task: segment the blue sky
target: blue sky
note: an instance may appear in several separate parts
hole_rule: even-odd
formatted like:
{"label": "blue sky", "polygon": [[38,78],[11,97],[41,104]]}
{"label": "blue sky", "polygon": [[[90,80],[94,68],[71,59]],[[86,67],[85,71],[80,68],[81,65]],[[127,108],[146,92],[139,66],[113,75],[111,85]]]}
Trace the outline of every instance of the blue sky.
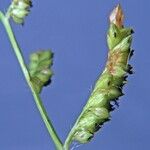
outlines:
{"label": "blue sky", "polygon": [[[149,83],[150,71],[149,67],[150,63],[150,42],[149,38],[150,32],[150,23],[149,19],[150,1],[146,0],[116,0],[112,1],[92,0],[44,0],[33,1],[33,6],[31,13],[27,18],[24,26],[22,27],[12,23],[13,28],[24,54],[27,64],[30,53],[40,49],[46,49],[51,48],[55,54],[53,67],[54,75],[51,86],[44,89],[42,93],[43,102],[51,119],[52,119],[58,133],[64,142],[67,134],[73,125],[83,106],[88,98],[94,83],[100,73],[104,68],[107,56],[106,34],[108,27],[108,15],[118,2],[122,5],[125,15],[125,25],[133,28],[135,32],[132,46],[135,51],[135,55],[130,62],[134,68],[135,74],[128,78],[128,83],[124,89],[125,96],[120,98],[120,107],[112,113],[112,120],[103,127],[101,131],[96,134],[94,139],[89,144],[78,146],[77,150],[127,150],[142,150],[149,149],[150,145],[149,139],[150,135],[150,118],[149,116],[150,112],[149,105],[150,107],[149,94],[150,90]],[[48,134],[36,108],[30,91],[25,81],[19,66],[6,35],[3,27],[0,23],[0,48],[1,52],[0,61],[1,76],[0,85],[0,150],[55,150],[54,146]],[[0,9],[5,11],[11,0],[0,0]]]}

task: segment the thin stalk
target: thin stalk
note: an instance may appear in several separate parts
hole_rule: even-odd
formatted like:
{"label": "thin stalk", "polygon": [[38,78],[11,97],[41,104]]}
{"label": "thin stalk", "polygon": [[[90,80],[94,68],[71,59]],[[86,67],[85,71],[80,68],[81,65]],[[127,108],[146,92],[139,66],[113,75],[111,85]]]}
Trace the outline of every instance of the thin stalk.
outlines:
{"label": "thin stalk", "polygon": [[82,111],[76,121],[74,125],[69,133],[70,134],[68,134],[63,147],[63,150],[69,150],[70,146],[72,142],[72,138],[74,135],[75,131],[76,132],[75,128],[76,130],[76,124],[77,126],[78,122],[80,119],[82,115],[85,111],[86,105],[85,105]]}
{"label": "thin stalk", "polygon": [[39,94],[35,93],[37,92],[35,91],[31,81],[30,80],[30,76],[26,65],[20,49],[18,44],[16,40],[10,24],[8,19],[1,11],[0,14],[0,20],[4,26],[6,31],[11,44],[13,48],[14,52],[15,53],[21,68],[25,78],[30,88],[35,101],[37,107],[39,111],[43,121],[44,121],[46,127],[52,139],[55,144],[57,150],[62,150],[63,148],[62,143],[57,134],[53,126],[51,121],[50,120],[44,107],[40,97]]}

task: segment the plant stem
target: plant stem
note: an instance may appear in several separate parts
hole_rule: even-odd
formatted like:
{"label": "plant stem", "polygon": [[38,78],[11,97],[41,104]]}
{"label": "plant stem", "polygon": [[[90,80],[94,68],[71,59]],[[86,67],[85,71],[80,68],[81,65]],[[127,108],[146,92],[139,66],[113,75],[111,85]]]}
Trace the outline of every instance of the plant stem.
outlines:
{"label": "plant stem", "polygon": [[0,22],[1,20],[4,26],[8,36],[11,44],[15,53],[21,68],[27,82],[30,88],[35,101],[37,107],[45,124],[50,135],[52,139],[55,144],[57,150],[62,150],[63,148],[62,143],[57,134],[51,122],[43,105],[40,97],[39,94],[35,93],[37,92],[35,91],[31,81],[30,80],[30,76],[26,65],[20,49],[18,44],[16,40],[13,32],[8,19],[1,11],[0,14]]}
{"label": "plant stem", "polygon": [[77,126],[78,122],[80,119],[85,110],[86,106],[87,105],[85,105],[82,111],[76,121],[74,125],[69,133],[70,134],[68,134],[63,147],[64,149],[62,150],[69,150],[70,146],[70,145],[72,142],[72,138],[75,132],[76,132],[75,128],[76,130],[76,124]]}

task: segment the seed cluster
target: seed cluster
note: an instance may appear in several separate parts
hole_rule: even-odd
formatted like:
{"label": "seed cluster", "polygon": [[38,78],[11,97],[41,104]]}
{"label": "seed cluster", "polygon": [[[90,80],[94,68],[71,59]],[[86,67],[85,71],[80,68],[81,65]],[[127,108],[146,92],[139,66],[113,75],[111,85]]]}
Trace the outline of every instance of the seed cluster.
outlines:
{"label": "seed cluster", "polygon": [[[131,56],[133,52],[130,47],[131,47],[132,37],[133,30],[129,28],[125,28],[123,27],[121,22],[116,22],[118,23],[111,22],[110,25],[107,36],[107,41],[109,49],[108,59],[106,65],[106,66],[103,72],[97,81],[93,91],[86,105],[83,110],[82,114],[78,120],[75,127],[75,131],[72,139],[81,143],[85,143],[89,142],[94,135],[95,132],[99,130],[104,123],[110,120],[110,112],[114,110],[115,106],[111,104],[113,103],[118,104],[118,98],[123,95],[122,90],[123,85],[126,83],[127,73],[131,74],[133,72],[131,71],[132,67],[128,64],[128,61]],[[118,18],[117,19],[120,21]]]}
{"label": "seed cluster", "polygon": [[19,24],[23,24],[24,22],[24,18],[29,14],[31,6],[32,6],[32,2],[29,0],[13,0],[10,8],[10,16],[13,18],[14,22],[18,23]]}
{"label": "seed cluster", "polygon": [[43,87],[44,86],[45,86],[49,83],[52,76],[52,70],[50,68],[52,65],[52,61],[53,55],[51,51],[41,51],[31,54],[30,58],[29,71],[31,77],[31,81],[34,86],[35,89],[37,93],[40,93]]}

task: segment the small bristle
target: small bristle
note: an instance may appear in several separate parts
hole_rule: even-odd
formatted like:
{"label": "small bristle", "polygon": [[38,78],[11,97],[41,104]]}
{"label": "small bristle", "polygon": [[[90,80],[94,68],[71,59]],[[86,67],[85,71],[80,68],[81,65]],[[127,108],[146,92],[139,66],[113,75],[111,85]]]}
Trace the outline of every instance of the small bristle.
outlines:
{"label": "small bristle", "polygon": [[134,54],[134,52],[133,48],[130,52],[129,56],[129,60]]}

